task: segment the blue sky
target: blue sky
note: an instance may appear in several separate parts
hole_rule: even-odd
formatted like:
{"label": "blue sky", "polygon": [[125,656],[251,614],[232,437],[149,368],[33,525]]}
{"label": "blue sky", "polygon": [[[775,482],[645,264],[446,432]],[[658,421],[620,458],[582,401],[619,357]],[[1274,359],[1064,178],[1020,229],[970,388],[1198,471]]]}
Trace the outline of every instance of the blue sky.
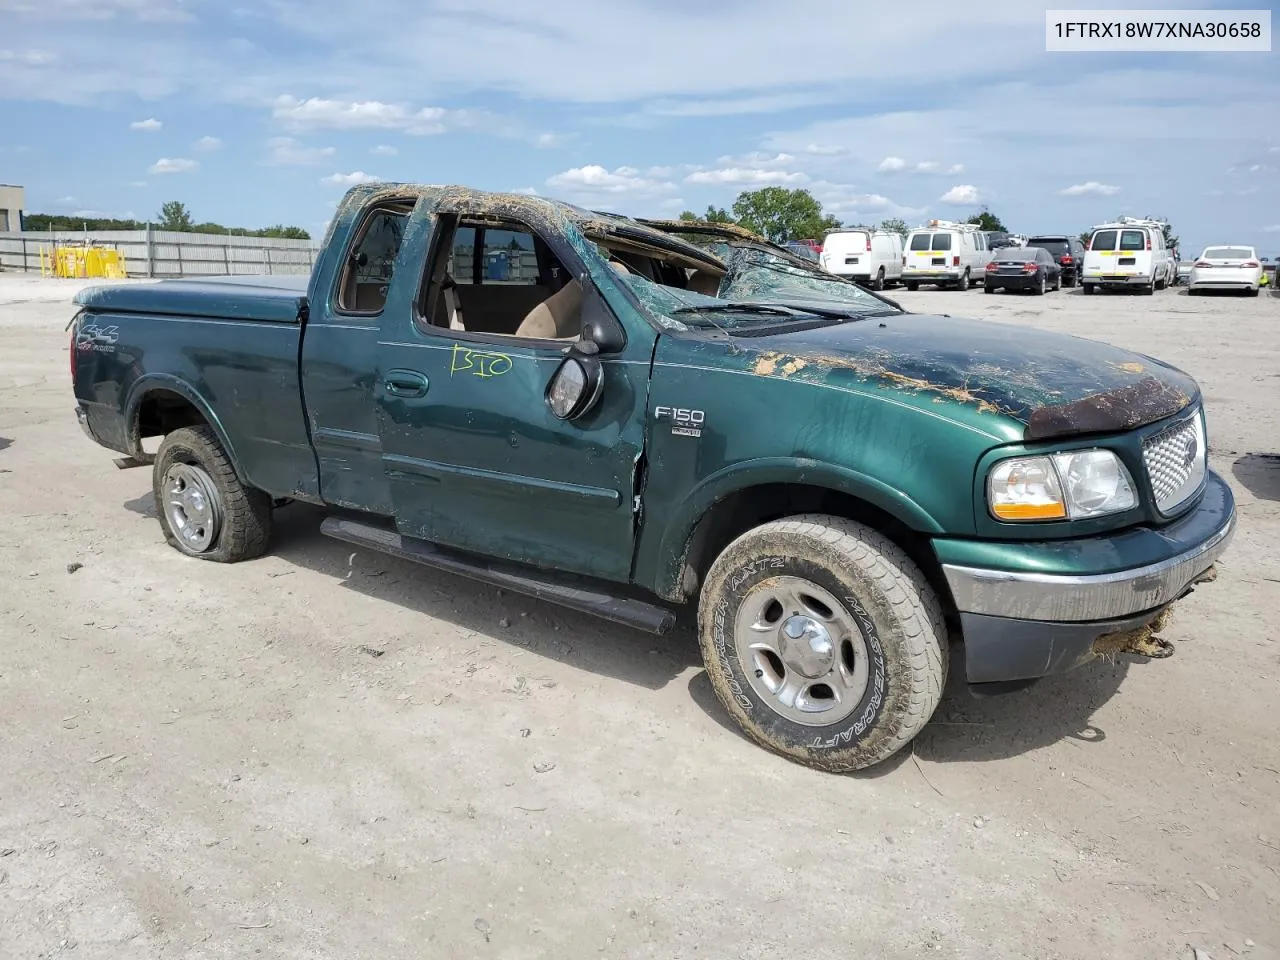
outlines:
{"label": "blue sky", "polygon": [[1015,231],[1077,231],[1120,214],[1166,216],[1189,248],[1213,242],[1246,242],[1280,255],[1279,54],[1051,54],[1044,51],[1044,10],[1051,5],[1020,2],[789,5],[762,0],[693,4],[662,0],[544,0],[538,3],[479,4],[448,0],[393,0],[367,5],[331,0],[260,0],[252,5],[208,0],[0,0],[0,181],[25,185],[29,211],[149,217],[168,199],[183,200],[196,218],[244,226],[295,223],[319,235],[347,185],[369,178],[467,184],[478,188],[532,192],[649,217],[730,204],[740,191],[766,185],[804,186],[845,222],[968,216],[984,202]]}

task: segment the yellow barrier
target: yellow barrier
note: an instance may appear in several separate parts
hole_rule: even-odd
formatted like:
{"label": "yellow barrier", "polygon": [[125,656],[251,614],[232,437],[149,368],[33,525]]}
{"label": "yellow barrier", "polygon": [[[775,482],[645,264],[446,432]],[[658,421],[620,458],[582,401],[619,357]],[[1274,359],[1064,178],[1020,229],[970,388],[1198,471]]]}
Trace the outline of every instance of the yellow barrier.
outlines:
{"label": "yellow barrier", "polygon": [[42,245],[38,250],[42,276],[65,278],[96,278],[119,279],[127,278],[125,260],[118,250],[94,246],[60,246],[46,247]]}

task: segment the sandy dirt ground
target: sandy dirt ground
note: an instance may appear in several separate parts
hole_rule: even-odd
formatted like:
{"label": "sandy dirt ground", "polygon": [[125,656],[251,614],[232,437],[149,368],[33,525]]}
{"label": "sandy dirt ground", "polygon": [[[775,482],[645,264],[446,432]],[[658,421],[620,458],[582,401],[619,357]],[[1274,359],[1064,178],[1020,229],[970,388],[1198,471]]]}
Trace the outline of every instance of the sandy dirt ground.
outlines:
{"label": "sandy dirt ground", "polygon": [[1280,604],[1280,298],[1189,298],[1180,289],[1144,296],[987,296],[980,292],[891,292],[911,308],[1071,332],[1165,358],[1195,375],[1207,396],[1213,465],[1235,488],[1242,524],[1217,580],[1180,603],[1168,632],[1178,651],[1167,661],[1098,663],[1006,698],[977,700],[954,681],[934,720],[909,752],[864,775],[816,774],[756,748],[726,725],[687,632],[660,640],[320,537],[317,510],[292,505],[281,512],[271,556],[229,567],[184,558],[164,544],[152,505],[149,470],[121,470],[75,426],[64,329],[74,284],[3,276],[0,291],[0,957],[170,958],[687,957],[1067,958],[1280,957],[1280,647],[1272,620]]}

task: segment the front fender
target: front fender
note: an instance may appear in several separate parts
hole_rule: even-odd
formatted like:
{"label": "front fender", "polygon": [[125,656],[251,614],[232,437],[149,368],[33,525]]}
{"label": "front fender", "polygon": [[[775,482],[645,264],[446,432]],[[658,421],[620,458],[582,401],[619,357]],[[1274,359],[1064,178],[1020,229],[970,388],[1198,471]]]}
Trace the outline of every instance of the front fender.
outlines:
{"label": "front fender", "polygon": [[232,463],[238,477],[244,484],[248,482],[227,431],[207,400],[188,382],[172,374],[154,373],[142,376],[130,386],[125,406],[125,421],[131,455],[140,458],[147,456],[142,449],[139,427],[139,407],[149,394],[158,390],[163,390],[181,395],[193,405],[213,430]]}
{"label": "front fender", "polygon": [[878,508],[913,530],[930,535],[944,534],[944,526],[923,507],[904,493],[875,478],[845,466],[805,458],[777,457],[736,462],[706,477],[691,490],[686,498],[668,512],[660,536],[648,538],[653,550],[648,558],[641,556],[636,573],[646,566],[652,571],[654,584],[659,595],[668,595],[679,583],[695,526],[716,503],[732,495],[753,487],[776,484],[802,485],[850,495]]}

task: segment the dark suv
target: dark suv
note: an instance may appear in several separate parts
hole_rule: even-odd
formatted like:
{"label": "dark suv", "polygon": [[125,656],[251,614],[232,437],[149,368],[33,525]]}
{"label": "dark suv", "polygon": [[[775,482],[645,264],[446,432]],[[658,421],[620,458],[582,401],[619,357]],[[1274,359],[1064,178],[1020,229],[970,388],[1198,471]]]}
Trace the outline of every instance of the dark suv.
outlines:
{"label": "dark suv", "polygon": [[1080,281],[1085,249],[1078,237],[1062,235],[1042,235],[1029,238],[1025,246],[1045,248],[1062,268],[1061,281],[1063,286],[1071,287],[1077,285]]}

